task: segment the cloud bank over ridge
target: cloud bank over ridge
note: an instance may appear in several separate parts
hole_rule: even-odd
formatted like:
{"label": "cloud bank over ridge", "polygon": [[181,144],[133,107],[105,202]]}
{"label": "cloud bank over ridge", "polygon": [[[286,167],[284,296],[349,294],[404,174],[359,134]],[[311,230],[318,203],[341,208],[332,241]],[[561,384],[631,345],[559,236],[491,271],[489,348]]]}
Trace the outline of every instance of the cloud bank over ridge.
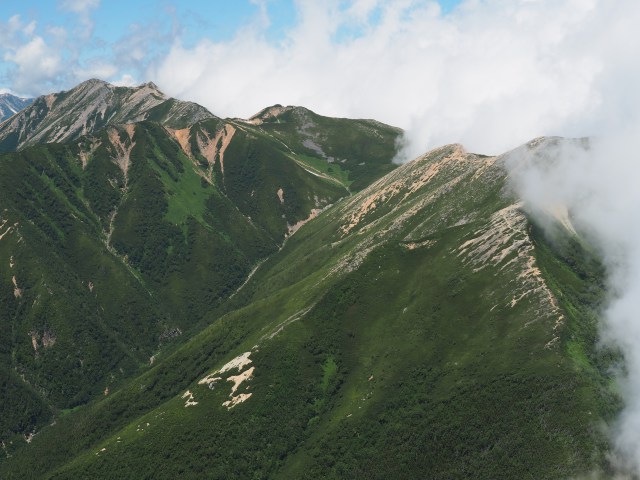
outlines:
{"label": "cloud bank over ridge", "polygon": [[[66,88],[93,76],[121,84],[133,84],[151,80],[168,94],[200,103],[218,115],[246,117],[273,103],[304,105],[326,115],[373,118],[407,129],[409,143],[404,155],[407,159],[444,143],[461,142],[470,150],[488,154],[502,152],[539,135],[582,136],[596,134],[598,121],[608,107],[603,82],[612,61],[625,61],[613,37],[624,33],[628,45],[638,45],[638,6],[636,0],[464,0],[446,15],[434,0],[292,0],[297,13],[293,24],[284,26],[274,38],[271,27],[279,22],[270,0],[252,0],[254,15],[246,18],[233,35],[221,39],[205,31],[195,39],[189,36],[178,12],[164,4],[166,23],[157,23],[157,17],[130,25],[121,38],[110,42],[91,36],[101,7],[100,0],[62,0],[57,6],[75,19],[74,26],[41,25],[14,15],[0,29],[6,86],[18,93],[36,94]],[[622,86],[630,86],[623,77],[617,79]]]}
{"label": "cloud bank over ridge", "polygon": [[590,120],[597,116],[603,101],[598,81],[612,52],[601,43],[618,20],[634,8],[632,2],[616,2],[617,13],[604,0],[505,0],[465,1],[446,16],[435,2],[362,0],[351,2],[298,2],[298,22],[279,43],[266,40],[264,15],[226,42],[203,41],[186,48],[177,40],[164,59],[149,67],[149,73],[168,93],[196,101],[223,115],[248,116],[269,103],[300,104],[327,115],[375,118],[408,130],[407,159],[443,143],[460,142],[479,153],[499,153],[539,135],[588,135],[594,133]]}

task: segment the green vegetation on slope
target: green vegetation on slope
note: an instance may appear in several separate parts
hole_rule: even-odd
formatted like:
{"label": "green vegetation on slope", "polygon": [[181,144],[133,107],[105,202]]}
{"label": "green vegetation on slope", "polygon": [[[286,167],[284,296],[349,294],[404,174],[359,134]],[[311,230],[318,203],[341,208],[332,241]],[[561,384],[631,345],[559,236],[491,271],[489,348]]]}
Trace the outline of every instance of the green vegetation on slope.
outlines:
{"label": "green vegetation on slope", "polygon": [[[209,326],[139,376],[123,384],[110,395],[59,419],[57,425],[43,429],[27,448],[11,448],[11,458],[0,462],[0,474],[9,478],[32,475],[48,478],[170,478],[175,476],[221,478],[568,478],[605,466],[606,445],[597,425],[614,411],[607,390],[606,362],[594,348],[595,315],[602,297],[602,270],[593,256],[574,240],[551,242],[527,221],[505,189],[505,173],[495,160],[465,154],[456,147],[446,147],[395,171],[375,187],[340,201],[289,239],[282,250],[268,259],[239,294],[207,313]],[[252,396],[230,409],[223,405],[231,396],[231,383],[225,379],[249,368],[233,370],[210,388],[200,381],[243,352],[249,352],[254,377],[239,384],[238,392]]]}
{"label": "green vegetation on slope", "polygon": [[[45,425],[66,415],[73,421],[88,410],[76,407],[112,398],[127,379],[146,371],[152,363],[164,358],[204,326],[214,322],[221,305],[243,284],[253,267],[278,250],[291,230],[309,217],[312,210],[322,208],[349,194],[342,186],[312,174],[301,167],[270,137],[239,129],[226,150],[223,173],[221,153],[213,159],[214,165],[197,150],[199,137],[191,137],[192,152],[186,152],[169,126],[182,127],[189,115],[172,123],[139,122],[134,125],[109,126],[71,143],[36,146],[0,157],[0,378],[2,418],[0,440],[10,450],[25,444],[23,435],[38,432]],[[225,124],[212,117],[186,129],[213,138]],[[174,114],[181,103],[172,102],[152,111],[155,120]],[[93,441],[89,434],[80,444]]]}

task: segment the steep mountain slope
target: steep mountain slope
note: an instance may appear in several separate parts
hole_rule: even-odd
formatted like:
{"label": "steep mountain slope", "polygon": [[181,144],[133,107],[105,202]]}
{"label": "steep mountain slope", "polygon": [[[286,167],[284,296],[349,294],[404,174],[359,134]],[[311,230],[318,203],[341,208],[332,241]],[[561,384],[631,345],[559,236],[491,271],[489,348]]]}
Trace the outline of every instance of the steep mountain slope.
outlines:
{"label": "steep mountain slope", "polygon": [[[268,135],[278,140],[291,151],[306,152],[305,158],[299,160],[312,169],[324,164],[313,158],[326,161],[328,173],[338,176],[343,169],[350,173],[347,179],[352,190],[359,190],[381,175],[392,170],[387,160],[395,154],[395,142],[402,131],[373,120],[363,120],[339,119],[324,117],[302,107],[276,105],[264,109],[249,119],[240,121],[244,123],[257,126]],[[362,142],[363,138],[377,137],[383,141],[369,142]]]}
{"label": "steep mountain slope", "polygon": [[[238,293],[207,313],[208,327],[140,375],[102,399],[57,420],[56,425],[44,428],[29,445],[5,442],[6,459],[0,461],[2,477],[18,478],[28,474],[49,478],[168,478],[176,476],[219,478],[566,478],[605,468],[606,444],[597,425],[616,408],[607,390],[607,357],[594,349],[595,316],[602,293],[602,268],[583,242],[566,224],[549,217],[549,237],[525,216],[521,202],[510,193],[504,157],[485,157],[467,153],[458,145],[439,148],[395,170],[362,191],[339,202],[302,227],[278,252],[268,258]],[[545,142],[537,141],[525,148],[544,148]]]}
{"label": "steep mountain slope", "polygon": [[207,118],[215,118],[213,114],[197,104],[171,99],[157,89],[153,83],[147,83],[135,88],[117,87],[105,82],[93,79],[87,81],[68,91],[43,96],[35,99],[31,105],[13,118],[0,124],[0,152],[4,152],[21,149],[27,146],[42,143],[66,142],[97,131],[105,126],[137,122],[147,119],[153,120],[173,128],[181,128]]}
{"label": "steep mountain slope", "polygon": [[[349,170],[340,170],[341,176],[326,173],[328,162],[316,157],[312,168],[307,151],[288,148],[257,126],[210,117],[200,121],[184,103],[166,99],[149,85],[121,91],[104,83],[88,82],[65,94],[56,94],[51,113],[59,106],[61,115],[48,114],[23,134],[34,141],[58,125],[71,125],[80,109],[65,109],[66,96],[89,98],[96,109],[97,99],[112,98],[101,123],[86,123],[93,133],[76,138],[75,129],[65,130],[66,143],[26,146],[17,152],[0,155],[0,351],[1,407],[0,442],[14,435],[31,433],[50,419],[100,396],[109,395],[122,381],[157,361],[209,321],[204,316],[234,294],[262,261],[279,250],[290,235],[326,207],[349,195]],[[371,161],[390,166],[398,130],[381,125],[368,131],[358,131],[354,140],[374,146],[382,153]],[[339,121],[345,131],[358,128],[359,121]],[[129,122],[113,125],[110,118]]]}
{"label": "steep mountain slope", "polygon": [[0,94],[0,122],[1,122],[22,110],[33,102],[33,99],[29,98],[24,98],[18,97],[10,94],[4,93],[6,94]]}

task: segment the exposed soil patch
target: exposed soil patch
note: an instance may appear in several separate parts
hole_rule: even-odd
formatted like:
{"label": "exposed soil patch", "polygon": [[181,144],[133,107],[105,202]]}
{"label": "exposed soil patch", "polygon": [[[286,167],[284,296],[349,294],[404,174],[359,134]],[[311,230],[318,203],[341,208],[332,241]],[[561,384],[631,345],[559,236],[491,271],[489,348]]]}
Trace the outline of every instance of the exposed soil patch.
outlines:
{"label": "exposed soil patch", "polygon": [[135,131],[135,125],[131,124],[126,124],[124,129],[128,136],[128,142],[122,140],[120,132],[117,128],[110,128],[108,131],[108,136],[113,149],[113,159],[122,171],[124,177],[125,189],[128,187],[128,173],[130,166],[130,158],[131,152],[135,146],[133,139]]}

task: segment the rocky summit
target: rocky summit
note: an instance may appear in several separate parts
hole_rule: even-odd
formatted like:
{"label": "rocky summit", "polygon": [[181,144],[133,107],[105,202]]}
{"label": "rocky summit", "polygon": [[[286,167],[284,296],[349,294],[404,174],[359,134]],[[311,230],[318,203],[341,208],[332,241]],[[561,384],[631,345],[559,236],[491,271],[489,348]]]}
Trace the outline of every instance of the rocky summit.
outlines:
{"label": "rocky summit", "polygon": [[32,103],[33,99],[29,98],[23,98],[19,97],[6,93],[0,95],[0,122],[1,122],[12,116]]}

